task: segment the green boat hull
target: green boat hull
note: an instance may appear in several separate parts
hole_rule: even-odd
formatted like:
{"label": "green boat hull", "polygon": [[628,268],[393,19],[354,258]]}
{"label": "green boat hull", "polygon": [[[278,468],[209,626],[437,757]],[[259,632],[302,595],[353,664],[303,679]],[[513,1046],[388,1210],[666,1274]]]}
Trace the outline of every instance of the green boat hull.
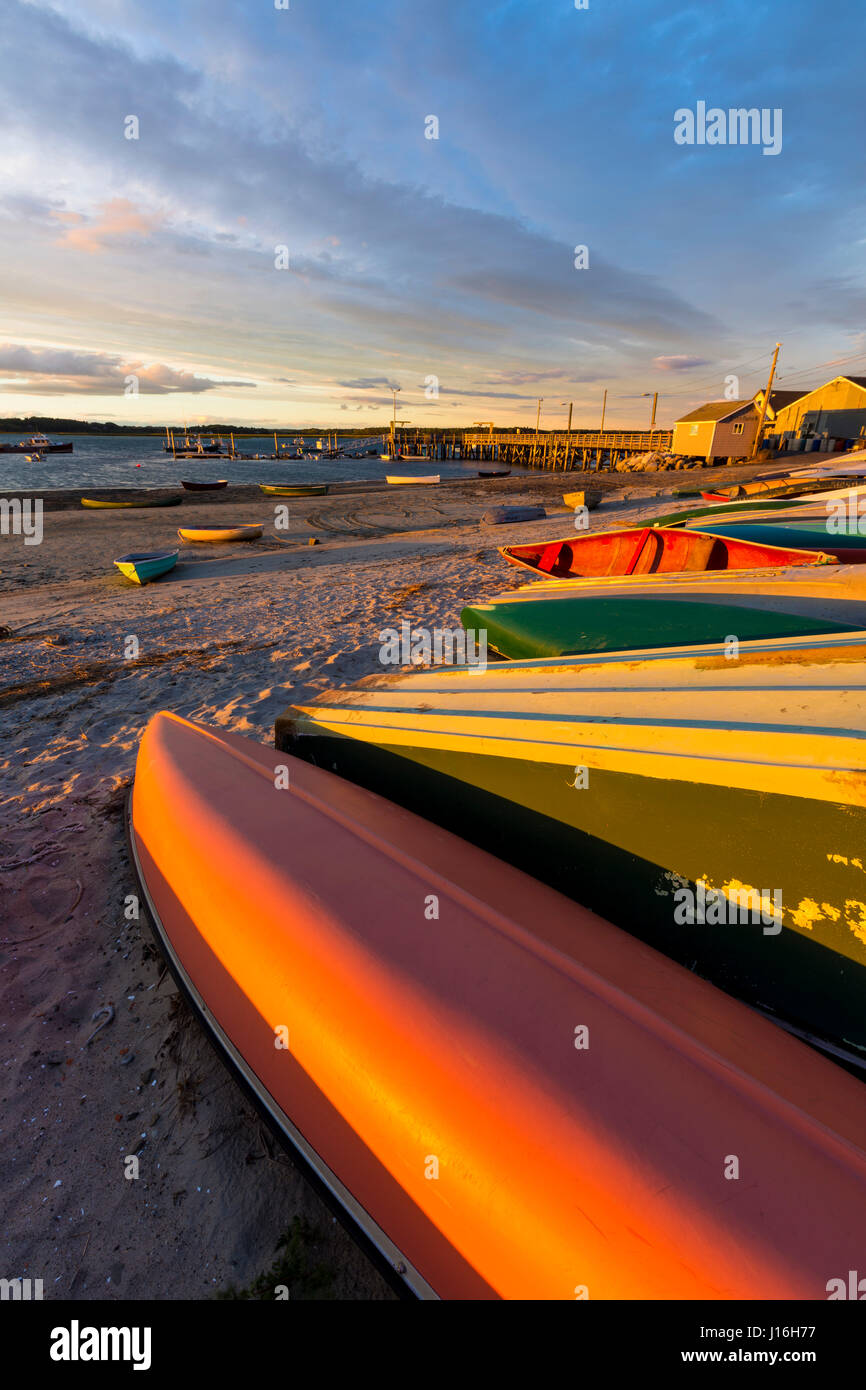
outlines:
{"label": "green boat hull", "polygon": [[[803,549],[821,550],[829,553],[852,552],[861,551],[866,557],[866,536],[855,532],[829,530],[826,524],[795,526],[786,522],[770,523],[725,523],[719,521],[705,524],[691,525],[688,529],[715,535],[759,543]],[[846,562],[853,557],[846,553]]]}
{"label": "green boat hull", "polygon": [[[848,805],[592,769],[586,787],[576,787],[561,764],[366,742],[320,730],[312,721],[287,715],[278,720],[276,746],[374,790],[534,875],[736,996],[851,1057],[866,1059],[866,919],[854,931],[850,918],[863,896],[862,861],[866,813]],[[685,886],[699,898],[699,883],[722,884],[734,881],[756,884],[769,893],[780,889],[784,904],[816,899],[826,909],[810,926],[692,923],[677,924],[675,892]]]}
{"label": "green boat hull", "polygon": [[118,558],[114,562],[124,577],[134,583],[145,584],[158,578],[174,569],[177,563],[178,551],[149,556],[132,554]]}
{"label": "green boat hull", "polygon": [[709,525],[711,519],[723,520],[728,517],[734,518],[745,513],[765,512],[771,514],[776,511],[790,511],[793,504],[791,499],[776,499],[778,500],[744,501],[710,504],[655,516],[647,519],[646,525],[667,527],[681,525],[690,525],[693,519],[706,518]]}
{"label": "green boat hull", "polygon": [[706,642],[725,642],[733,634],[740,641],[776,637],[821,635],[832,632],[860,630],[860,625],[732,604],[703,602],[680,602],[670,598],[540,598],[533,601],[483,604],[464,608],[460,617],[464,628],[478,634],[485,631],[488,649],[510,659],[563,656],[664,647],[689,646]]}

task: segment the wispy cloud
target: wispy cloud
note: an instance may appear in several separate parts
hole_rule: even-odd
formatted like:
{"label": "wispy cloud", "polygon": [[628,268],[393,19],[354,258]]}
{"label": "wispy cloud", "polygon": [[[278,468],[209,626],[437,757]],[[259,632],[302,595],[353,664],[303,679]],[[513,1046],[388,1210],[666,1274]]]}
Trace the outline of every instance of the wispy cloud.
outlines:
{"label": "wispy cloud", "polygon": [[256,383],[240,380],[219,380],[163,364],[126,361],[110,354],[28,346],[5,343],[0,345],[0,372],[8,375],[8,379],[0,382],[0,390],[7,393],[25,390],[36,395],[90,394],[94,395],[129,394],[134,384],[134,395],[198,394],[231,386],[235,388],[254,388]]}
{"label": "wispy cloud", "polygon": [[661,371],[672,372],[686,371],[699,366],[709,365],[709,359],[685,354],[678,355],[666,355],[658,356],[653,359],[653,365]]}
{"label": "wispy cloud", "polygon": [[355,390],[373,390],[385,387],[390,390],[401,389],[398,382],[392,382],[387,378],[381,377],[373,378],[360,378],[352,380],[342,380],[337,382],[337,386]]}

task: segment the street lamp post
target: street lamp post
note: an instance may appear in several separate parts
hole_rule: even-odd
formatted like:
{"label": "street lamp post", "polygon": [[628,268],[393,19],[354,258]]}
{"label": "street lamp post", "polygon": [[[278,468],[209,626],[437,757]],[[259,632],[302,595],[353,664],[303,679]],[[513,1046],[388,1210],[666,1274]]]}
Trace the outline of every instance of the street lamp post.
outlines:
{"label": "street lamp post", "polygon": [[642,393],[642,396],[647,398],[652,396],[653,401],[650,425],[650,434],[652,434],[655,428],[656,412],[659,392],[657,391],[653,393],[648,392]]}

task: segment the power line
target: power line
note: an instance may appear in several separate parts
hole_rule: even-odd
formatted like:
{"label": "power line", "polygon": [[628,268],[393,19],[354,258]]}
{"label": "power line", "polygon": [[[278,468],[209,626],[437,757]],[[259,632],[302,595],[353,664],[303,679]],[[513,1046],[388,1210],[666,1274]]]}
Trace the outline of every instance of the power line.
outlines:
{"label": "power line", "polygon": [[[661,392],[664,397],[693,394],[694,391],[718,381],[718,374],[714,372],[712,376],[691,381],[689,386],[681,391]],[[721,370],[731,374],[737,374],[745,370],[754,363],[762,360],[766,360],[767,354],[764,352],[749,360],[738,365],[722,365]]]}
{"label": "power line", "polygon": [[[819,363],[778,373],[777,380],[782,381],[814,373],[825,367],[842,366],[861,360],[866,359],[866,352],[861,352],[844,357],[833,359]],[[662,391],[661,396],[665,400],[693,395],[710,381],[717,380],[718,377],[691,382],[689,387],[678,391]],[[734,374],[743,371],[755,361],[760,360],[755,358],[737,368],[728,369]]]}
{"label": "power line", "polygon": [[862,352],[846,357],[834,359],[808,367],[797,369],[780,375],[780,379],[787,379],[791,377],[798,376],[819,370],[823,367],[841,366],[866,358],[866,352]]}

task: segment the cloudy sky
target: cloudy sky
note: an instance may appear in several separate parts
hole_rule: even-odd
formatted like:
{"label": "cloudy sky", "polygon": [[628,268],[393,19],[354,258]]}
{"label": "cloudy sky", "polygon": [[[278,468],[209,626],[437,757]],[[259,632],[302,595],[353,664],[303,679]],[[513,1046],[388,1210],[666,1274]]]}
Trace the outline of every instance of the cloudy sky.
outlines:
{"label": "cloudy sky", "polygon": [[[866,304],[861,0],[729,0],[724,6],[623,0],[487,0],[291,0],[285,10],[263,0],[3,0],[0,109],[0,415],[52,414],[93,420],[378,425],[391,415],[391,386],[399,386],[401,418],[419,424],[534,423],[538,396],[544,425],[562,424],[573,400],[576,424],[596,425],[605,386],[610,424],[648,423],[651,391],[660,391],[658,420],[665,425],[702,400],[722,397],[730,373],[749,396],[765,377],[774,342],[782,338],[779,385],[809,385],[843,371],[866,375]],[[706,106],[782,109],[782,150],[766,157],[759,145],[677,145],[674,112]],[[588,267],[575,269],[575,246],[588,247]]]}

